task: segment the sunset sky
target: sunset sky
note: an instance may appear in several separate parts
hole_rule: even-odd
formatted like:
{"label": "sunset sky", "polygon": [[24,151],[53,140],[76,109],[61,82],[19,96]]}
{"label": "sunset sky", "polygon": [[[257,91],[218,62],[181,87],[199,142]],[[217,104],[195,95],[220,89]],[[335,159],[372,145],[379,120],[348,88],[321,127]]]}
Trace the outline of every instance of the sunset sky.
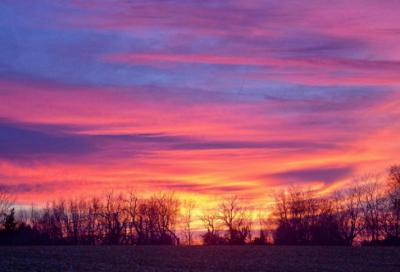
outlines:
{"label": "sunset sky", "polygon": [[400,1],[324,1],[254,1],[196,1],[68,0],[62,1],[50,0],[36,1],[6,0],[0,2],[0,182],[16,195],[20,204],[39,203],[62,196],[97,194],[108,188],[123,189],[136,186],[139,191],[174,190],[180,195],[208,203],[234,193],[256,204],[265,201],[270,190],[294,184],[309,185],[323,193],[343,187],[354,178],[369,172],[384,172],[387,167],[400,161]]}

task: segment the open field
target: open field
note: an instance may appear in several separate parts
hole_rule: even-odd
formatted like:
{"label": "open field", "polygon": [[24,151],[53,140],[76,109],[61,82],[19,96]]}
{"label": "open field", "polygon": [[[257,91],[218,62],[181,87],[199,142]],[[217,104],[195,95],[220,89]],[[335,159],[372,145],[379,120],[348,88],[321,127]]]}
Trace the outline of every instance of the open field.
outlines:
{"label": "open field", "polygon": [[400,271],[400,248],[320,247],[259,246],[195,246],[191,247],[165,246],[144,246],[138,247],[116,246],[84,246],[74,247],[0,247],[0,272],[25,271],[116,271],[120,272],[127,271],[353,271]]}

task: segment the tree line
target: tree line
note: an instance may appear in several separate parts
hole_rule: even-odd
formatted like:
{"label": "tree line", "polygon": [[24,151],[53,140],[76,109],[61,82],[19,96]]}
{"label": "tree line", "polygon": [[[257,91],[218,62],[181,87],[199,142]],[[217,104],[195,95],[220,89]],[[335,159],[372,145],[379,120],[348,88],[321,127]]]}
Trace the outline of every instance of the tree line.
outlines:
{"label": "tree line", "polygon": [[[123,192],[107,191],[103,195],[89,198],[81,197],[54,200],[39,208],[21,209],[16,213],[14,206],[16,199],[7,191],[5,186],[0,186],[0,245],[191,245],[195,244],[212,245],[337,245],[345,246],[360,245],[400,245],[400,164],[389,167],[386,176],[369,174],[354,180],[345,189],[332,192],[328,195],[320,195],[310,188],[293,185],[281,190],[270,192],[271,203],[258,208],[235,196],[227,197],[213,208],[202,208],[192,199],[181,199],[173,192],[160,192],[144,197],[131,188]],[[201,222],[206,231],[194,231],[193,225],[194,221]]]}

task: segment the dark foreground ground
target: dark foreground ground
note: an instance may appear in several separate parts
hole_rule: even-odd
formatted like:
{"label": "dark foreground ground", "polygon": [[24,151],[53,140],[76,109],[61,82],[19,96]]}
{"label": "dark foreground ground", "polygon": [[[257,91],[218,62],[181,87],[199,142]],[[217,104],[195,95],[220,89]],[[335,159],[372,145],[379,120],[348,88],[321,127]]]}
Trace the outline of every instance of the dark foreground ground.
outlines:
{"label": "dark foreground ground", "polygon": [[400,248],[365,248],[355,247],[351,248],[339,247],[304,247],[274,246],[270,247],[248,246],[200,246],[188,247],[166,246],[147,246],[137,247],[115,246],[101,246],[93,247],[80,246],[76,247],[0,247],[0,272],[25,271],[116,271],[120,272],[127,271],[353,271],[400,271]]}

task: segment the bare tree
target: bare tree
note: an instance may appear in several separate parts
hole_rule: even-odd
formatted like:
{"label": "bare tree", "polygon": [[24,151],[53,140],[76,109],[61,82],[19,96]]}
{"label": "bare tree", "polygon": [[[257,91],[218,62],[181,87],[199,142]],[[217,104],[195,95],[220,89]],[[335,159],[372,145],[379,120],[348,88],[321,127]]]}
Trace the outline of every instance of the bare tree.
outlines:
{"label": "bare tree", "polygon": [[14,205],[16,198],[10,195],[5,186],[0,185],[0,223],[2,222],[4,217],[9,213],[10,208]]}
{"label": "bare tree", "polygon": [[125,202],[125,209],[130,218],[128,226],[129,230],[129,235],[126,236],[131,240],[131,244],[136,244],[140,245],[144,243],[143,218],[139,211],[139,208],[141,201],[135,189],[128,189],[127,194],[124,200]]}
{"label": "bare tree", "polygon": [[371,243],[376,244],[380,240],[381,232],[381,225],[383,210],[385,202],[385,193],[383,189],[381,179],[379,175],[374,175],[370,174],[365,176],[358,180],[363,188],[363,214],[365,222],[366,230],[366,239]]}
{"label": "bare tree", "polygon": [[160,193],[154,194],[152,198],[155,202],[157,206],[157,210],[158,218],[157,227],[160,238],[161,244],[165,244],[165,240],[168,236],[172,237],[176,244],[180,245],[180,240],[178,236],[177,236],[175,232],[175,228],[178,222],[178,217],[180,213],[180,206],[181,204],[178,198],[176,197],[174,192],[169,193]]}
{"label": "bare tree", "polygon": [[192,243],[193,233],[191,229],[192,219],[195,207],[195,203],[193,199],[187,199],[189,200],[184,200],[182,203],[181,214],[181,218],[180,223],[181,229],[185,237],[186,243],[188,245],[192,245]]}
{"label": "bare tree", "polygon": [[87,204],[86,200],[82,197],[78,198],[70,198],[67,202],[68,222],[68,226],[67,228],[69,244],[77,245],[78,244],[85,240],[83,232],[84,232],[84,224],[87,218],[88,213]]}
{"label": "bare tree", "polygon": [[338,191],[332,196],[334,201],[334,207],[338,223],[339,230],[342,236],[344,237],[346,245],[353,246],[354,239],[359,236],[366,226],[365,219],[363,216],[363,206],[362,206],[364,190],[360,183],[354,182],[353,181],[353,185],[348,189],[344,191]]}
{"label": "bare tree", "polygon": [[268,226],[270,222],[268,220],[268,211],[266,207],[262,206],[257,209],[256,215],[258,223],[259,234],[260,235],[251,242],[258,245],[264,245],[268,243],[268,236],[269,230]]}
{"label": "bare tree", "polygon": [[290,204],[288,197],[286,193],[286,190],[282,188],[281,190],[272,192],[271,195],[274,198],[275,204],[273,211],[273,215],[278,218],[284,224],[289,224],[289,220]]}
{"label": "bare tree", "polygon": [[219,205],[219,209],[218,218],[227,229],[227,233],[229,244],[245,244],[247,238],[251,238],[251,232],[253,216],[254,209],[243,204],[241,199],[238,198],[238,196],[232,196],[222,201]]}
{"label": "bare tree", "polygon": [[393,186],[396,189],[400,188],[400,165],[396,165],[396,164],[388,168],[388,177],[387,177],[389,185]]}
{"label": "bare tree", "polygon": [[385,238],[388,244],[400,244],[400,165],[393,165],[387,169],[388,174],[387,177],[387,187],[388,187],[386,200],[383,214],[382,223],[383,232],[385,233]]}
{"label": "bare tree", "polygon": [[339,230],[345,241],[345,244],[351,246],[356,241],[364,240],[370,243],[378,243],[382,237],[382,227],[387,215],[385,211],[387,204],[387,194],[379,175],[367,174],[360,178],[353,180],[351,187],[345,190],[333,193],[331,197]]}
{"label": "bare tree", "polygon": [[311,227],[314,227],[316,216],[318,212],[318,206],[316,202],[315,196],[315,192],[310,189],[312,188],[304,188],[300,186],[295,186],[293,185],[288,188],[289,201],[290,205],[289,206],[291,220],[291,226],[294,231],[296,244],[307,244],[311,239],[310,231],[309,231]]}
{"label": "bare tree", "polygon": [[123,212],[123,198],[122,194],[116,195],[114,190],[105,192],[105,200],[98,214],[104,221],[104,235],[100,235],[99,237],[105,244],[114,245],[119,244],[124,241],[125,236],[122,235],[126,221],[127,220]]}
{"label": "bare tree", "polygon": [[319,200],[315,196],[315,192],[310,189],[299,186],[291,185],[285,190],[283,189],[277,192],[273,192],[272,195],[275,200],[275,206],[272,215],[277,222],[277,227],[274,234],[274,241],[278,244],[303,245],[312,243],[313,236],[312,235],[312,229],[315,229],[317,217],[319,213]]}
{"label": "bare tree", "polygon": [[218,232],[217,228],[218,212],[214,209],[206,209],[202,208],[199,218],[202,222],[204,227],[207,231],[204,235],[201,236],[203,240],[203,244],[211,245],[215,245],[219,243],[220,241]]}

